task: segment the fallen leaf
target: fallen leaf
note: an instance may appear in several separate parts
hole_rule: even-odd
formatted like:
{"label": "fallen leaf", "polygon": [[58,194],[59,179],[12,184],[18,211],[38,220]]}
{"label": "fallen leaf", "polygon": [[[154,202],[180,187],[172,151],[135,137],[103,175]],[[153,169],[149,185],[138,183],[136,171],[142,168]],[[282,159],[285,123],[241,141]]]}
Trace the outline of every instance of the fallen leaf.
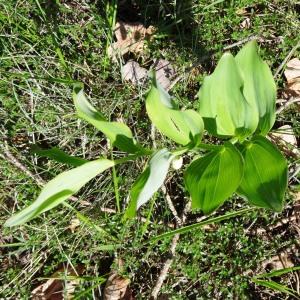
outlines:
{"label": "fallen leaf", "polygon": [[143,52],[146,45],[146,40],[149,40],[151,36],[155,31],[153,26],[149,26],[148,28],[144,28],[143,24],[137,23],[132,24],[121,22],[117,22],[114,31],[117,41],[113,43],[110,46],[108,50],[108,54],[114,61],[118,61],[117,60],[118,55],[122,56],[129,52],[136,54]]}
{"label": "fallen leaf", "polygon": [[162,59],[157,59],[154,63],[152,67],[155,70],[156,74],[156,79],[161,85],[165,90],[169,90],[171,85],[171,80],[174,76],[175,74],[175,70],[174,68],[168,60]]}
{"label": "fallen leaf", "polygon": [[70,267],[66,268],[62,268],[57,271],[50,277],[53,277],[49,279],[44,283],[43,283],[34,289],[31,293],[31,299],[36,300],[57,300],[68,299],[66,300],[72,299],[76,287],[79,283],[78,279],[67,280],[63,279],[57,279],[66,276],[75,276],[82,273],[83,269],[79,266],[76,271]]}
{"label": "fallen leaf", "polygon": [[298,58],[294,58],[288,62],[286,66],[286,71],[285,69],[284,74],[287,80],[287,90],[292,91],[294,95],[295,96],[300,95],[300,61]]}
{"label": "fallen leaf", "polygon": [[241,22],[240,27],[240,28],[245,29],[249,29],[251,26],[251,21],[249,17],[247,17]]}
{"label": "fallen leaf", "polygon": [[292,127],[289,125],[285,125],[280,127],[277,129],[277,132],[274,132],[273,135],[279,138],[286,143],[293,149],[290,150],[294,153],[299,155],[300,153],[300,152],[297,145],[297,140]]}
{"label": "fallen leaf", "polygon": [[286,66],[286,71],[285,69],[284,74],[286,78],[288,83],[289,83],[296,78],[299,78],[300,76],[300,61],[298,58],[294,58],[288,62]]}
{"label": "fallen leaf", "polygon": [[140,66],[137,62],[130,60],[123,66],[121,71],[122,77],[123,80],[131,82],[135,85],[141,84],[147,78],[148,70]]}
{"label": "fallen leaf", "polygon": [[116,273],[114,273],[108,278],[104,291],[104,300],[118,300],[123,299],[126,293],[127,288],[130,282],[130,280]]}
{"label": "fallen leaf", "polygon": [[71,221],[69,227],[68,225],[68,229],[70,229],[72,233],[74,233],[76,228],[80,225],[80,220],[76,218],[73,218]]}

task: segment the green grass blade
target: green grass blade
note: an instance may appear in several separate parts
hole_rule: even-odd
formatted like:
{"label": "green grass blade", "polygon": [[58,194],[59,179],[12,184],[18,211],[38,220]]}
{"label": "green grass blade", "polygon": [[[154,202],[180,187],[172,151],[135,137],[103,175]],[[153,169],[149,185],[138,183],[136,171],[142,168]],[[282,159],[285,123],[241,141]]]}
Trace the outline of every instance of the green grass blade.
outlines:
{"label": "green grass blade", "polygon": [[273,281],[259,280],[253,279],[253,282],[257,284],[271,289],[276,291],[290,295],[296,298],[296,299],[300,299],[299,295],[296,291],[285,286],[281,284],[279,284]]}
{"label": "green grass blade", "polygon": [[183,234],[204,226],[207,225],[221,222],[221,221],[229,219],[246,213],[254,210],[258,208],[255,208],[251,207],[251,208],[242,209],[238,211],[236,211],[226,214],[225,215],[207,219],[198,223],[190,225],[174,230],[165,233],[154,237],[148,240],[147,243],[149,243],[157,241],[166,238],[172,237],[176,234]]}
{"label": "green grass blade", "polygon": [[46,157],[61,163],[67,164],[71,166],[80,166],[88,162],[88,160],[81,158],[69,155],[63,151],[58,148],[54,147],[50,149],[42,149],[36,145],[32,145],[31,150],[32,152],[37,154],[42,157]]}
{"label": "green grass blade", "polygon": [[300,266],[296,266],[296,267],[285,268],[278,270],[273,271],[268,273],[261,274],[255,277],[256,278],[266,278],[277,277],[287,273],[296,271],[300,270]]}

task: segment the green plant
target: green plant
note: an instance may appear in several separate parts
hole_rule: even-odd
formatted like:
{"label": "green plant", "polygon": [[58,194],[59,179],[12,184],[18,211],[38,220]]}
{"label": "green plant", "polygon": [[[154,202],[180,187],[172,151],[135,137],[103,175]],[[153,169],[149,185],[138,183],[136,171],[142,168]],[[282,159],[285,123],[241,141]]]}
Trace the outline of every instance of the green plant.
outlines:
{"label": "green plant", "polygon": [[[170,164],[177,157],[187,152],[201,154],[203,150],[208,152],[193,161],[185,171],[184,179],[186,187],[191,196],[193,208],[199,208],[206,214],[210,214],[235,192],[248,199],[251,204],[277,211],[282,210],[284,194],[287,184],[287,162],[277,148],[265,137],[274,124],[275,116],[276,87],[269,67],[258,55],[256,42],[251,41],[234,57],[227,52],[223,55],[213,74],[206,77],[199,93],[200,100],[199,111],[178,109],[167,92],[160,85],[152,74],[152,86],[147,96],[146,103],[147,112],[152,122],[160,132],[182,146],[172,151],[165,148],[158,150],[147,149],[137,142],[128,126],[118,122],[110,122],[87,101],[81,85],[74,85],[73,97],[78,116],[90,123],[107,136],[112,145],[129,154],[128,156],[115,160],[104,158],[86,162],[69,157],[70,164],[79,163],[78,167],[62,173],[46,184],[38,198],[31,205],[14,215],[6,221],[5,226],[13,226],[22,224],[65,201],[91,179],[107,169],[136,159],[142,156],[150,156],[148,165],[133,185],[130,192],[131,200],[125,214],[125,218],[134,217],[137,209],[147,202],[162,185],[167,175]],[[226,141],[222,145],[203,144],[201,140],[205,129],[212,135]],[[68,156],[56,150],[54,155],[47,152],[43,154],[55,158],[62,156],[61,160],[68,162]]]}
{"label": "green plant", "polygon": [[252,278],[252,280],[255,284],[260,285],[285,294],[292,296],[296,299],[300,299],[300,295],[297,291],[277,282],[269,279],[275,277],[276,277],[296,271],[300,271],[300,266],[295,266],[297,267],[293,267],[276,270],[268,273],[261,274]]}

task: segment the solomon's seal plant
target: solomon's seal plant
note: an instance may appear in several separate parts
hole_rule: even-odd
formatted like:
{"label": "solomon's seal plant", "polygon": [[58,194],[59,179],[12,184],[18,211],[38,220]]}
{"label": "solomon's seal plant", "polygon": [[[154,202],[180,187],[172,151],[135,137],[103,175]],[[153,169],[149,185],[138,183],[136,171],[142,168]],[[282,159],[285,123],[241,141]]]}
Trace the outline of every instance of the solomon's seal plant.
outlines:
{"label": "solomon's seal plant", "polygon": [[[152,85],[146,99],[146,108],[149,118],[159,131],[181,146],[174,150],[165,148],[157,150],[146,149],[135,140],[129,127],[122,123],[109,121],[88,102],[81,86],[74,86],[73,97],[78,116],[93,125],[107,137],[112,145],[127,153],[128,156],[115,160],[100,158],[92,161],[71,157],[58,149],[48,150],[35,150],[40,154],[66,162],[77,167],[60,174],[45,185],[37,199],[30,205],[14,215],[6,221],[5,226],[20,225],[55,207],[80,190],[83,185],[103,171],[123,163],[127,163],[142,156],[149,156],[148,164],[132,186],[130,193],[130,201],[124,216],[130,218],[135,216],[137,210],[150,199],[163,183],[173,160],[188,152],[197,156],[184,171],[184,182],[187,190],[190,194],[193,208],[201,209],[206,214],[212,213],[234,193],[246,198],[252,205],[278,211],[282,211],[284,195],[287,185],[287,163],[281,152],[265,137],[274,125],[275,115],[276,87],[269,67],[258,55],[256,42],[251,40],[235,57],[228,52],[223,55],[213,73],[205,78],[199,93],[199,110],[181,110],[176,107],[170,96],[160,85],[152,74]],[[201,142],[204,130],[223,141],[223,145],[209,145]]]}

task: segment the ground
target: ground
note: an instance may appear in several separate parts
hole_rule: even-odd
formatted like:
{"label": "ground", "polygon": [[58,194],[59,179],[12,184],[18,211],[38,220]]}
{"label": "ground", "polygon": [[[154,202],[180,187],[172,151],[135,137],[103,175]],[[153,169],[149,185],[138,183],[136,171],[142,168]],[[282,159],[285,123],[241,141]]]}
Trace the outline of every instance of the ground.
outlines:
{"label": "ground", "polygon": [[[1,136],[0,185],[0,218],[2,225],[13,212],[25,207],[41,192],[36,177],[47,181],[70,167],[36,155],[29,148],[35,143],[44,148],[57,147],[72,155],[92,159],[102,156],[118,158],[124,155],[115,149],[111,151],[104,136],[92,126],[77,118],[72,99],[72,84],[81,81],[90,100],[107,118],[113,120],[122,118],[133,130],[138,140],[144,145],[151,145],[150,135],[151,125],[145,112],[144,99],[149,86],[137,87],[121,79],[121,67],[123,61],[112,62],[107,53],[112,28],[107,16],[106,3],[99,1],[33,1],[0,1],[0,132]],[[145,160],[141,159],[134,163],[116,168],[118,191],[121,202],[121,211],[117,212],[115,182],[111,171],[106,171],[81,189],[77,195],[78,201],[68,201],[69,205],[61,205],[23,226],[12,228],[1,227],[0,240],[0,299],[30,299],[31,291],[60,269],[76,269],[80,280],[74,291],[75,299],[100,299],[108,276],[113,270],[130,279],[129,289],[135,299],[148,299],[165,261],[170,255],[171,237],[155,243],[145,243],[150,238],[172,229],[176,223],[165,199],[165,194],[161,192],[139,213],[140,218],[125,223],[122,217],[130,187],[145,165]],[[182,108],[197,108],[198,104],[196,95],[205,76],[213,71],[219,58],[226,49],[235,54],[250,36],[258,39],[261,55],[276,76],[278,98],[282,98],[286,83],[281,65],[294,48],[292,58],[300,55],[295,47],[299,41],[300,24],[299,19],[300,5],[295,1],[252,1],[248,0],[232,1],[138,1],[120,1],[116,19],[126,22],[139,22],[157,29],[144,52],[137,56],[129,55],[123,59],[134,59],[145,67],[149,67],[155,58],[163,58],[171,62],[180,78],[170,91]],[[274,213],[263,210],[250,211],[243,215],[181,235],[171,268],[160,292],[162,299],[294,299],[285,294],[255,285],[252,281],[253,276],[269,271],[278,255],[284,257],[286,266],[299,265],[299,226],[295,220],[300,175],[290,178],[284,212]],[[182,179],[182,171],[171,171],[165,187],[180,215],[189,200]],[[300,131],[300,113],[298,104],[292,104],[278,115],[273,131],[283,125],[291,125],[297,137]],[[245,200],[233,196],[213,216],[221,215],[250,206]],[[299,276],[295,273],[276,278],[277,282],[299,291]],[[290,173],[294,172],[298,158],[286,150]],[[187,224],[196,223],[202,216],[200,212],[190,212],[187,216]],[[156,133],[156,145],[174,146],[161,135]],[[7,156],[7,151],[33,174],[34,179]],[[118,264],[122,259],[124,265],[121,269]],[[287,219],[293,215],[293,222]]]}

